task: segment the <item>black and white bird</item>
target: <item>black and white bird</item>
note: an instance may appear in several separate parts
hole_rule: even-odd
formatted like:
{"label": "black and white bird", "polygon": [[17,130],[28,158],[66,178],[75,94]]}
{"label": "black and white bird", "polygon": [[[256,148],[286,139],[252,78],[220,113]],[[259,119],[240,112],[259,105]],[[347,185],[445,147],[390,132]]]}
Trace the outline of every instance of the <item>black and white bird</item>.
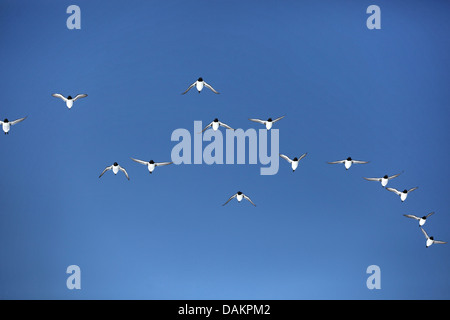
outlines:
{"label": "black and white bird", "polygon": [[76,98],[73,98],[69,95],[67,98],[60,94],[56,93],[52,94],[53,97],[56,97],[61,99],[65,102],[68,109],[71,109],[73,105],[73,103],[77,100],[81,98],[87,97],[87,94],[79,94],[74,97]]}
{"label": "black and white bird", "polygon": [[389,188],[389,187],[385,189],[389,191],[390,191],[400,196],[401,201],[404,202],[406,199],[409,193],[417,189],[418,189],[418,187],[410,188],[412,189],[400,191],[394,188]]}
{"label": "black and white bird", "polygon": [[408,214],[404,214],[405,217],[411,218],[419,221],[419,227],[421,227],[426,223],[426,219],[430,216],[434,214],[434,212],[431,212],[425,216],[421,217],[420,217],[413,215]]}
{"label": "black and white bird", "polygon": [[219,126],[225,127],[226,129],[235,130],[226,124],[218,120],[218,118],[215,118],[212,122],[205,127],[201,132],[202,133],[209,128],[212,127],[213,130],[216,131],[218,130]]}
{"label": "black and white bird", "polygon": [[223,205],[224,206],[233,199],[236,198],[238,202],[240,202],[244,199],[248,200],[249,202],[255,206],[256,206],[249,197],[244,194],[240,191],[238,191],[238,192],[231,196]]}
{"label": "black and white bird", "polygon": [[299,158],[295,157],[296,158],[291,159],[285,155],[284,154],[280,154],[280,157],[284,159],[290,163],[293,171],[294,173],[295,171],[298,166],[300,160],[304,158],[307,154],[308,153],[303,153]]}
{"label": "black and white bird", "polygon": [[327,162],[330,164],[339,164],[344,163],[344,165],[347,171],[350,167],[351,167],[353,163],[358,164],[365,164],[369,163],[369,161],[365,161],[355,160],[350,157],[348,157],[348,158],[344,160],[335,161],[331,162]]}
{"label": "black and white bird", "polygon": [[120,171],[124,172],[125,175],[128,180],[130,180],[129,175],[128,177],[127,171],[123,168],[116,162],[114,162],[114,164],[108,167],[106,167],[100,175],[99,178],[101,178],[103,174],[107,171],[112,170],[115,175]]}
{"label": "black and white bird", "polygon": [[147,161],[131,158],[134,161],[141,164],[146,165],[150,174],[152,174],[152,173],[157,166],[163,166],[172,164],[174,162],[154,162],[153,160]]}
{"label": "black and white bird", "polygon": [[381,186],[384,187],[388,184],[388,181],[397,177],[402,173],[401,171],[401,173],[390,176],[386,175],[380,178],[368,178],[362,177],[366,180],[369,181],[376,181],[381,182]]}
{"label": "black and white bird", "polygon": [[255,119],[248,119],[251,121],[255,122],[260,123],[266,126],[266,129],[269,130],[272,128],[273,124],[285,117],[285,115],[282,116],[273,120],[271,119],[273,118],[268,118],[267,120]]}
{"label": "black and white bird", "polygon": [[183,95],[187,93],[189,90],[195,86],[196,86],[197,91],[200,93],[203,89],[205,87],[206,87],[212,91],[217,94],[219,94],[212,86],[207,83],[200,77],[192,84],[182,93]]}
{"label": "black and white bird", "polygon": [[0,119],[0,123],[2,126],[2,128],[5,134],[9,134],[9,132],[11,128],[11,126],[23,121],[24,120],[28,117],[24,117],[13,121],[9,121],[9,120],[5,118],[2,122]]}
{"label": "black and white bird", "polygon": [[421,229],[427,240],[426,241],[426,246],[427,248],[433,244],[436,243],[440,244],[444,244],[448,242],[438,240],[434,240],[433,236],[430,237],[422,227],[421,228]]}

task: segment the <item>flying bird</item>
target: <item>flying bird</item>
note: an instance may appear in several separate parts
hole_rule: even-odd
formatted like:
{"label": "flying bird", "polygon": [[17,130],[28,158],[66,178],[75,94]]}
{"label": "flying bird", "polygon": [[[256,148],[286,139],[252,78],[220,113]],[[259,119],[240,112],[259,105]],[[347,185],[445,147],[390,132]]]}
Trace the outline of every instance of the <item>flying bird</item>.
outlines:
{"label": "flying bird", "polygon": [[255,122],[260,123],[266,126],[266,129],[269,130],[272,128],[273,124],[285,117],[285,115],[282,116],[274,120],[271,119],[273,118],[268,118],[267,120],[255,119],[248,119],[251,121]]}
{"label": "flying bird", "polygon": [[9,134],[9,132],[11,128],[11,126],[23,121],[24,120],[28,117],[24,117],[10,122],[8,119],[4,119],[2,122],[0,119],[0,125],[2,125],[2,128],[5,134]]}
{"label": "flying bird", "polygon": [[73,98],[69,95],[67,98],[60,94],[56,93],[55,93],[51,96],[62,99],[66,104],[66,105],[70,110],[72,107],[74,102],[79,99],[82,98],[87,97],[87,94],[79,94]]}
{"label": "flying bird", "polygon": [[429,237],[425,230],[421,227],[420,227],[423,233],[427,239],[426,242],[426,249],[434,243],[443,244],[444,244],[448,242],[438,240],[434,240],[433,236]]}
{"label": "flying bird", "polygon": [[308,153],[303,153],[299,158],[295,157],[296,158],[291,159],[285,155],[284,154],[280,154],[280,157],[284,159],[290,163],[293,171],[294,173],[295,171],[298,166],[300,160],[304,158],[307,154]]}
{"label": "flying bird", "polygon": [[219,94],[212,86],[207,83],[206,83],[201,77],[192,84],[182,93],[183,95],[187,93],[189,90],[195,86],[196,86],[197,91],[200,93],[203,89],[204,86],[211,90],[212,91],[217,94]]}
{"label": "flying bird", "polygon": [[200,133],[202,133],[209,128],[212,127],[213,130],[216,131],[218,130],[219,126],[225,127],[227,129],[234,130],[236,130],[232,128],[224,123],[219,121],[218,118],[215,118],[212,122],[205,127]]}
{"label": "flying bird", "polygon": [[116,162],[114,162],[114,164],[108,167],[106,167],[100,175],[99,178],[101,178],[103,174],[107,171],[112,170],[115,175],[120,171],[124,172],[125,175],[128,180],[130,180],[129,175],[128,177],[127,171],[123,168]]}
{"label": "flying bird", "polygon": [[130,158],[134,161],[141,164],[146,165],[147,165],[148,170],[151,175],[155,168],[155,167],[159,166],[163,166],[172,164],[174,162],[159,162],[159,163],[152,161],[154,160],[146,161],[140,160],[132,158]]}
{"label": "flying bird", "polygon": [[244,199],[248,200],[249,202],[255,206],[256,206],[249,197],[244,194],[240,191],[238,191],[238,192],[231,196],[223,205],[224,206],[230,201],[235,198],[236,198],[238,202],[240,202]]}
{"label": "flying bird", "polygon": [[397,177],[402,173],[404,172],[402,171],[401,173],[390,176],[386,175],[380,178],[366,178],[364,177],[365,180],[370,181],[376,181],[381,182],[382,187],[385,187],[388,183],[388,181]]}
{"label": "flying bird", "polygon": [[419,221],[419,227],[421,227],[426,223],[426,219],[430,216],[434,214],[434,212],[431,212],[425,216],[421,217],[420,217],[413,215],[408,214],[404,214],[405,217],[411,218]]}
{"label": "flying bird", "polygon": [[327,162],[330,164],[339,164],[344,163],[344,165],[347,171],[350,168],[353,163],[358,164],[366,164],[370,162],[368,161],[363,161],[355,160],[350,157],[346,158],[348,159],[342,160],[331,162]]}
{"label": "flying bird", "polygon": [[415,187],[408,190],[398,191],[397,189],[393,188],[386,188],[386,190],[393,192],[400,196],[402,202],[404,202],[406,200],[408,193],[409,193],[419,188],[417,187]]}

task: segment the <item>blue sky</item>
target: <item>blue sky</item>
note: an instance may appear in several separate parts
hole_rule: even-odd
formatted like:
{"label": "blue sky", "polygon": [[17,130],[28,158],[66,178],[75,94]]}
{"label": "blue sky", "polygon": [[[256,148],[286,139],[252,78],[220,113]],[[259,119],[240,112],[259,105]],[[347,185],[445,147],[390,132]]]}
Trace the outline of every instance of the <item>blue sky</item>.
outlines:
{"label": "blue sky", "polygon": [[[29,118],[13,127],[9,135],[1,134],[0,225],[0,299],[450,299],[449,244],[425,248],[425,238],[415,222],[402,214],[424,215],[435,210],[424,228],[437,239],[450,241],[450,203],[446,191],[450,174],[448,159],[450,81],[448,1],[134,1],[128,5],[121,1],[0,1],[0,119]],[[260,165],[175,165],[159,168],[150,176],[145,167],[129,158],[170,162],[172,132],[179,127],[192,131],[195,119],[207,124],[216,117],[234,128],[261,128],[247,119],[285,116],[276,126],[280,134],[280,152],[293,157],[309,152],[294,174],[282,158],[278,175],[260,176]],[[361,179],[397,173],[405,172],[388,185],[400,189],[419,187],[404,203],[377,183]],[[66,267],[75,264],[81,267],[81,290],[66,289]],[[73,3],[81,7],[81,30],[66,29],[67,7]],[[381,30],[368,30],[366,8],[373,3],[381,7]],[[381,267],[381,290],[368,290],[366,268],[372,264]],[[179,94],[200,76],[222,94],[216,95],[208,90]],[[69,111],[61,100],[50,96],[56,92],[66,95],[89,94]],[[102,169],[116,161],[128,170],[131,180],[109,172],[99,179]],[[349,157],[372,162],[345,170],[343,166],[325,163]],[[247,202],[222,204],[239,189],[251,197],[257,208]]]}

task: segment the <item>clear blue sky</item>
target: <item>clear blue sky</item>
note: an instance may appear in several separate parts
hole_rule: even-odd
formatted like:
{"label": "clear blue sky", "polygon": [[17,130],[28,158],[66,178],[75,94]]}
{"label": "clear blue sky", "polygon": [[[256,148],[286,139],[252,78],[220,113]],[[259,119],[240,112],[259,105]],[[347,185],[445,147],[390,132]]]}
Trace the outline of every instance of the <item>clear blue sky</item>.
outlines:
{"label": "clear blue sky", "polygon": [[[0,299],[430,299],[450,299],[450,244],[425,247],[425,239],[416,222],[402,216],[407,213],[421,216],[435,210],[424,228],[437,239],[450,241],[450,202],[447,190],[450,173],[448,162],[450,79],[448,1],[80,1],[0,1],[0,119],[29,118],[12,128],[10,135],[0,134]],[[309,152],[294,174],[282,158],[277,176],[260,176],[260,165],[175,165],[159,168],[150,176],[145,167],[130,160],[130,156],[145,160],[170,161],[172,131],[180,127],[193,131],[194,119],[207,124],[216,117],[235,128],[261,128],[247,119],[275,117],[287,114],[276,126],[280,131],[280,152],[293,157]],[[400,189],[419,187],[404,203],[377,183],[361,179],[397,173],[405,173],[388,184]],[[381,6],[381,30],[366,29],[366,8],[373,3]],[[73,264],[81,266],[81,290],[66,289],[66,267]],[[366,267],[375,264],[381,268],[381,290],[366,289]],[[67,7],[73,3],[81,7],[81,30],[66,29]],[[216,95],[208,90],[180,95],[200,75],[222,94]],[[99,179],[100,172],[115,161],[127,168],[131,181],[109,172]],[[50,96],[56,92],[66,95],[89,94],[68,110],[62,101]],[[372,162],[345,170],[343,165],[329,165],[325,162],[349,157]],[[249,195],[258,207],[247,202],[222,204],[238,189]]]}

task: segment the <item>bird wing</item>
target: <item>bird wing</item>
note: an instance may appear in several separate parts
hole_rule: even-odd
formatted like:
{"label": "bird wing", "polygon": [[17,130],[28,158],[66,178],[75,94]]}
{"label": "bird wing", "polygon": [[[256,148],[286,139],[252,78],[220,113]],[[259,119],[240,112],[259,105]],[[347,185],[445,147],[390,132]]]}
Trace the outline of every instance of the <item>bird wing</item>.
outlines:
{"label": "bird wing", "polygon": [[219,121],[219,125],[225,127],[227,129],[234,130],[234,129],[224,123]]}
{"label": "bird wing", "polygon": [[210,127],[211,127],[213,122],[212,122],[206,126],[201,132],[202,133]]}
{"label": "bird wing", "polygon": [[26,119],[28,117],[24,117],[19,119],[18,119],[11,122],[11,125],[14,125]]}
{"label": "bird wing", "polygon": [[386,190],[396,193],[398,195],[399,195],[402,193],[400,192],[396,189],[394,188],[388,188],[390,187],[386,188]]}
{"label": "bird wing", "polygon": [[401,173],[393,175],[388,177],[389,180],[397,177],[404,172],[402,171]]}
{"label": "bird wing", "polygon": [[78,94],[74,99],[73,97],[73,101],[77,101],[75,100],[82,98],[87,97],[87,94]]}
{"label": "bird wing", "polygon": [[194,83],[189,86],[186,90],[187,91],[185,91],[182,93],[183,95],[189,91],[195,84],[196,86],[197,81],[194,82]]}
{"label": "bird wing", "polygon": [[305,153],[301,155],[298,159],[298,161],[299,161],[304,158],[307,154],[308,153]]}
{"label": "bird wing", "polygon": [[172,164],[174,162],[158,162],[160,163],[155,163],[155,166],[163,166]]}
{"label": "bird wing", "polygon": [[408,193],[413,191],[419,188],[417,187],[415,187],[410,189],[409,188]]}
{"label": "bird wing", "polygon": [[264,120],[256,119],[248,119],[251,121],[263,124],[265,124],[265,121]]}
{"label": "bird wing", "polygon": [[286,116],[284,115],[274,120],[272,120],[272,123],[274,123],[280,120]]}
{"label": "bird wing", "polygon": [[256,206],[249,197],[244,194],[244,196],[243,194],[244,198],[254,205],[256,208]]}
{"label": "bird wing", "polygon": [[427,239],[429,239],[429,237],[425,230],[421,227],[422,228],[420,228]]}
{"label": "bird wing", "polygon": [[220,93],[216,91],[212,86],[208,84],[204,81],[203,80],[204,85],[215,93],[218,94]]}
{"label": "bird wing", "polygon": [[148,165],[148,162],[146,161],[141,160],[132,158],[131,159],[136,162],[144,165]]}
{"label": "bird wing", "polygon": [[448,242],[438,240],[434,240],[434,243],[442,244],[446,244]]}
{"label": "bird wing", "polygon": [[420,218],[414,215],[404,214],[405,217],[411,218],[416,220],[420,220]]}
{"label": "bird wing", "polygon": [[352,160],[353,163],[360,164],[365,164],[370,162],[368,161],[362,161],[356,160]]}
{"label": "bird wing", "polygon": [[102,175],[107,171],[112,169],[112,165],[107,167],[106,167],[100,175],[99,177],[100,179]]}
{"label": "bird wing", "polygon": [[340,161],[328,162],[328,164],[336,164],[343,163],[346,161],[344,160],[338,160]]}
{"label": "bird wing", "polygon": [[224,206],[230,201],[237,196],[237,193],[233,195],[221,206]]}
{"label": "bird wing", "polygon": [[436,212],[430,212],[430,213],[426,215],[426,219],[427,218],[435,213]]}
{"label": "bird wing", "polygon": [[63,95],[56,93],[51,95],[54,97],[56,97],[61,99],[65,102],[67,101],[67,97],[66,99]]}
{"label": "bird wing", "polygon": [[367,178],[363,177],[365,180],[370,181],[381,181],[381,178]]}
{"label": "bird wing", "polygon": [[280,154],[280,158],[281,157],[290,163],[293,161],[290,159],[290,158],[283,154]]}
{"label": "bird wing", "polygon": [[119,171],[120,169],[123,173],[124,172],[125,175],[128,180],[130,180],[130,179],[126,170],[120,166],[119,167]]}

